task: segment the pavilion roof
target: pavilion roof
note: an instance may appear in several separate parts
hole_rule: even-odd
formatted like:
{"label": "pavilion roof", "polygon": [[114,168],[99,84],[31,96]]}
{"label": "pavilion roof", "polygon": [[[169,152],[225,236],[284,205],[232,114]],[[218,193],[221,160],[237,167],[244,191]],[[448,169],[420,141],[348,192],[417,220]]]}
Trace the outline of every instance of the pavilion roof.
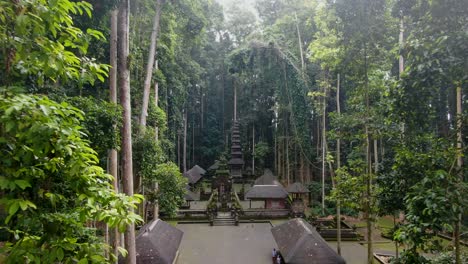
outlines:
{"label": "pavilion roof", "polygon": [[309,193],[309,191],[303,184],[299,182],[295,182],[295,183],[289,185],[286,189],[289,193]]}
{"label": "pavilion roof", "polygon": [[244,164],[244,160],[240,158],[231,158],[233,159],[229,160],[228,164],[231,165],[242,165]]}
{"label": "pavilion roof", "polygon": [[288,192],[280,185],[276,184],[271,184],[273,185],[254,185],[244,196],[248,199],[268,199],[266,198],[281,199],[285,198],[288,196]]}
{"label": "pavilion roof", "polygon": [[189,182],[189,183],[193,184],[199,181],[202,177],[206,172],[204,169],[197,165],[196,165],[191,168],[191,169],[184,173],[184,176],[188,178]]}
{"label": "pavilion roof", "polygon": [[336,253],[312,226],[301,218],[296,218],[283,224],[273,227],[271,231],[286,263],[297,264],[344,264],[346,263],[341,256]]}
{"label": "pavilion roof", "polygon": [[216,160],[214,164],[213,164],[206,170],[211,171],[213,170],[214,171],[218,169],[220,164],[220,161],[218,160]]}
{"label": "pavilion roof", "polygon": [[[141,228],[139,233],[136,238],[137,263],[142,264],[158,263],[163,264],[172,264],[174,261],[182,239],[183,232],[167,223],[157,218]],[[119,263],[122,263],[123,258],[119,258]]]}
{"label": "pavilion roof", "polygon": [[276,184],[274,183],[275,181],[279,184],[277,181],[277,179],[274,175],[270,169],[265,169],[263,175],[256,179],[255,181],[255,185],[267,185]]}

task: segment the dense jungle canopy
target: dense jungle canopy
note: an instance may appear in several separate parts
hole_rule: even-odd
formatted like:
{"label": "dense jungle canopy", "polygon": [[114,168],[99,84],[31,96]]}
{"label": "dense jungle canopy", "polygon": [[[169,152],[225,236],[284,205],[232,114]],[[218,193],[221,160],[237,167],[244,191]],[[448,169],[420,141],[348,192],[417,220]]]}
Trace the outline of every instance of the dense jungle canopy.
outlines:
{"label": "dense jungle canopy", "polygon": [[16,263],[104,263],[113,261],[116,253],[99,231],[105,225],[124,233],[129,259],[135,253],[129,240],[134,236],[134,225],[146,220],[143,208],[153,205],[169,216],[182,204],[187,181],[181,174],[196,164],[205,169],[228,153],[234,116],[239,120],[245,166],[253,175],[261,175],[264,168],[271,168],[285,186],[300,181],[312,191],[312,211],[319,215],[335,215],[338,207],[343,214],[364,214],[370,228],[377,216],[404,214],[406,220],[392,234],[394,240],[407,246],[397,263],[429,263],[421,253],[431,247],[430,240],[438,232],[454,233],[454,250],[446,250],[448,258],[463,264],[458,238],[466,231],[467,220],[468,66],[468,2],[463,0],[169,0],[0,0],[0,208],[2,248],[0,262]]}

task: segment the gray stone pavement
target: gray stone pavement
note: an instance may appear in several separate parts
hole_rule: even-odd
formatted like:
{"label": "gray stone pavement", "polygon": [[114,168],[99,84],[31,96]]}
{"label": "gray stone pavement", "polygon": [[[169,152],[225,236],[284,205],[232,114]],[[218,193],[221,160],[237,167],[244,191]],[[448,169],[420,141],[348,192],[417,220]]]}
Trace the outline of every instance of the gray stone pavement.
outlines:
{"label": "gray stone pavement", "polygon": [[270,231],[271,225],[268,223],[256,223],[254,224],[241,224],[238,226],[216,226],[212,227],[207,224],[178,224],[176,227],[184,232],[183,238],[179,249],[180,253],[177,264],[236,264],[240,263],[245,264],[267,264],[271,263],[271,252],[273,248],[278,248]]}
{"label": "gray stone pavement", "polygon": [[[342,243],[341,250],[341,254],[344,259],[345,259],[347,264],[361,264],[366,263],[367,259],[367,248],[361,245],[357,242],[353,242],[343,241]],[[336,252],[336,245],[337,243],[333,241],[329,241],[327,242]]]}

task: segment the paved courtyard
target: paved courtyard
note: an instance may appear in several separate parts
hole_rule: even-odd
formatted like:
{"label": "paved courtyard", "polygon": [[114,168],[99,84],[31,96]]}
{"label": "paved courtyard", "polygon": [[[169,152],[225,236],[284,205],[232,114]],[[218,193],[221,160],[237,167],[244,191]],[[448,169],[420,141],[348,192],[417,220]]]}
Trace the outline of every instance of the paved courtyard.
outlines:
{"label": "paved courtyard", "polygon": [[271,252],[273,248],[278,248],[270,231],[271,225],[268,223],[256,223],[254,224],[241,224],[238,226],[214,226],[212,227],[207,224],[178,224],[177,228],[184,232],[184,235],[180,247],[180,253],[177,264],[235,264],[241,263],[248,264],[267,264],[271,263]]}
{"label": "paved courtyard", "polygon": [[[356,242],[343,241],[341,247],[341,252],[342,256],[346,261],[347,264],[359,264],[366,263],[367,259],[367,248],[363,246]],[[336,247],[337,243],[333,241],[329,241],[328,243],[336,252]]]}

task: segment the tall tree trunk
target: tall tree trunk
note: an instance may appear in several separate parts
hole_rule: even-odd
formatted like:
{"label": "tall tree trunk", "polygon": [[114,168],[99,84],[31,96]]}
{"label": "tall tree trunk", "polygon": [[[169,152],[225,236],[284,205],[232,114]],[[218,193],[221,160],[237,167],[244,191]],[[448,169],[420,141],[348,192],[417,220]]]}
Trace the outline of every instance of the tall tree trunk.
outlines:
{"label": "tall tree trunk", "polygon": [[[159,102],[159,85],[157,81],[156,81],[154,85],[155,106],[155,108],[158,108]],[[157,199],[154,203],[153,208],[153,219],[155,220],[159,218],[159,203]],[[156,123],[155,128],[155,142],[158,142],[159,138],[159,129]],[[154,184],[154,192],[158,192],[159,187],[159,183],[156,181]],[[159,69],[158,60],[156,60],[155,63],[155,69],[157,70]],[[146,210],[145,213],[146,215]]]}
{"label": "tall tree trunk", "polygon": [[[278,173],[278,157],[277,140],[277,132],[276,123],[275,124],[275,131],[273,136],[274,138],[274,171],[277,176],[279,176]],[[276,122],[276,120],[274,121]]]}
{"label": "tall tree trunk", "polygon": [[[117,44],[118,38],[117,34],[118,20],[118,10],[114,9],[111,13],[111,25],[110,48],[110,64],[111,66],[109,74],[110,90],[110,101],[115,104],[117,104]],[[114,177],[113,182],[113,187],[116,193],[120,192],[119,191],[118,170],[118,154],[116,149],[111,149],[109,153],[109,173]],[[118,228],[113,228],[113,254],[117,257],[119,253],[118,248],[120,245],[120,236]]]}
{"label": "tall tree trunk", "polygon": [[[401,75],[404,70],[404,60],[402,52],[404,45],[404,18],[402,14],[400,14],[400,24],[399,43],[399,47],[400,51],[399,60],[399,74],[401,77]],[[399,12],[402,13],[402,11]]]}
{"label": "tall tree trunk", "polygon": [[201,130],[199,131],[202,132],[204,127],[204,97],[203,88],[201,88],[201,111],[200,120],[201,118],[200,126]]}
{"label": "tall tree trunk", "polygon": [[156,13],[153,20],[153,24],[151,36],[151,40],[146,68],[146,74],[144,83],[143,98],[142,108],[140,118],[140,133],[145,129],[148,112],[149,101],[151,81],[152,77],[154,64],[155,60],[156,48],[158,34],[159,30],[161,11],[161,0],[156,0]]}
{"label": "tall tree trunk", "polygon": [[300,154],[300,180],[303,185],[305,183],[304,172],[304,156],[301,151]]}
{"label": "tall tree trunk", "polygon": [[[399,78],[401,78],[401,76],[404,70],[404,58],[402,52],[403,52],[404,44],[404,18],[402,10],[400,10],[400,23],[399,28],[400,26],[399,41]],[[399,257],[399,244],[397,240],[396,239],[394,243],[395,245],[395,249],[396,259],[400,258]],[[382,152],[381,157],[383,161],[384,158],[384,153],[383,146],[381,143],[382,147]],[[395,222],[394,220],[394,224],[395,226]]]}
{"label": "tall tree trunk", "polygon": [[374,172],[376,176],[378,172],[379,163],[378,152],[378,143],[377,139],[375,139],[373,140],[374,152]]}
{"label": "tall tree trunk", "polygon": [[279,179],[281,179],[283,178],[282,171],[282,154],[283,154],[281,150],[282,144],[281,136],[280,138],[278,134],[277,139],[278,137],[278,147],[277,145],[278,151],[278,159],[277,172]]}
{"label": "tall tree trunk", "polygon": [[[462,115],[462,93],[461,82],[456,85],[457,122],[457,167],[459,176],[461,181],[463,181],[463,172],[462,168],[463,164],[463,152],[462,145],[463,141],[462,128],[463,124]],[[461,212],[458,216],[458,220],[455,225],[454,235],[454,239],[455,255],[456,264],[461,264],[461,256],[460,233],[460,229],[462,221],[462,216]]]}
{"label": "tall tree trunk", "polygon": [[252,131],[252,174],[255,175],[255,126],[253,122]]}
{"label": "tall tree trunk", "polygon": [[289,128],[290,130],[289,123],[289,118],[287,123],[288,127],[286,129],[286,139],[285,137],[286,143],[286,169],[287,185],[291,184],[290,183],[290,165],[289,148],[290,150],[289,141],[290,140],[289,133]]}
{"label": "tall tree trunk", "polygon": [[181,169],[181,161],[180,140],[180,132],[177,132],[177,164],[179,169]]}
{"label": "tall tree trunk", "polygon": [[192,153],[191,157],[192,155],[192,161],[191,166],[192,168],[195,164],[195,119],[194,121],[195,117],[195,113],[192,118]]}
{"label": "tall tree trunk", "polygon": [[304,80],[305,81],[306,81],[305,74],[306,73],[305,68],[305,62],[303,52],[303,46],[300,29],[299,30],[299,25],[297,16],[297,12],[294,12],[296,25],[296,29],[297,31],[299,48],[301,61],[301,67],[302,73],[301,75]]}
{"label": "tall tree trunk", "polygon": [[[121,93],[121,102],[123,109],[122,145],[122,173],[124,193],[132,197],[134,191],[133,184],[132,148],[131,121],[130,82],[130,74],[128,62],[129,56],[129,0],[122,0],[119,6],[118,27],[119,43],[118,52],[119,56],[118,67],[119,85]],[[135,225],[132,223],[127,226],[125,233],[125,247],[128,252],[126,259],[126,264],[136,264]]]}
{"label": "tall tree trunk", "polygon": [[367,264],[373,264],[373,256],[372,233],[372,217],[371,206],[372,192],[371,194],[372,178],[371,176],[372,170],[370,150],[370,139],[369,126],[368,122],[370,111],[369,88],[368,68],[367,53],[367,43],[364,43],[364,56],[365,88],[365,93],[366,115],[365,125],[366,147],[366,162],[367,166],[366,177],[367,175],[366,184],[366,219],[367,233],[368,251],[368,255]]}
{"label": "tall tree trunk", "polygon": [[[337,220],[337,252],[340,256],[341,254],[341,198],[340,194],[341,194],[339,183],[341,182],[338,179],[336,182],[336,188],[338,191],[337,202],[336,206]],[[337,90],[336,98],[337,112],[339,118],[341,114],[340,99],[340,75],[338,72],[337,77]],[[340,134],[338,134],[337,141],[336,154],[337,169],[339,170],[341,166],[341,143]],[[338,133],[339,133],[339,127],[338,129]]]}
{"label": "tall tree trunk", "polygon": [[[151,81],[152,77],[153,71],[158,69],[158,62],[155,58],[157,45],[157,41],[159,30],[160,19],[161,13],[161,8],[162,0],[157,0],[155,9],[156,13],[153,20],[153,25],[152,32],[150,40],[150,45],[148,58],[146,68],[146,74],[144,83],[143,96],[142,108],[140,118],[140,133],[143,133],[146,126],[148,111],[150,92]],[[158,93],[159,85],[157,80],[154,85],[155,97],[155,107],[158,108]],[[155,200],[153,207],[153,219],[157,219],[159,210],[158,202]],[[158,139],[158,133],[159,133],[157,125],[155,127],[155,141],[159,140]],[[143,203],[143,215],[146,215],[147,213],[146,203]],[[158,187],[158,183],[156,181],[153,186],[155,192],[157,192]],[[138,182],[141,184],[141,181]]]}
{"label": "tall tree trunk", "polygon": [[184,124],[183,139],[183,172],[185,173],[187,170],[187,112],[184,108],[183,119]]}
{"label": "tall tree trunk", "polygon": [[234,91],[234,97],[233,104],[234,102],[234,107],[233,112],[234,110],[233,116],[234,122],[237,121],[237,87],[235,79],[233,82],[235,84],[233,85]]}
{"label": "tall tree trunk", "polygon": [[322,191],[322,215],[326,214],[325,213],[325,170],[326,150],[326,104],[327,90],[325,85],[324,90],[323,104],[322,125],[322,177],[321,181]]}

